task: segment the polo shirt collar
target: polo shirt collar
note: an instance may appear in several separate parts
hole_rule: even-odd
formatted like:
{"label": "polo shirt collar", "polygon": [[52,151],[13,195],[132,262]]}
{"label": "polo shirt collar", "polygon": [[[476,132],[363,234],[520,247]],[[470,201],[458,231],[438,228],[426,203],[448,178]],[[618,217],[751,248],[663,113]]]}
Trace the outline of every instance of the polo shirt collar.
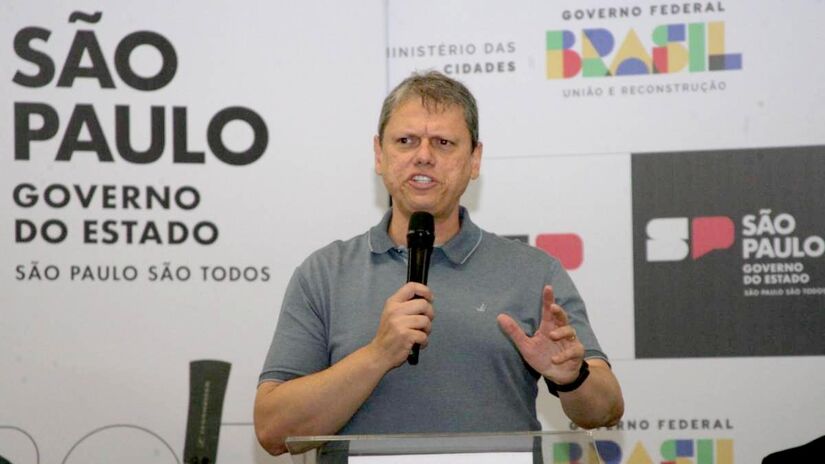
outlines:
{"label": "polo shirt collar", "polygon": [[[469,212],[461,205],[459,210],[460,232],[446,243],[438,247],[453,264],[462,264],[467,261],[480,244],[483,234],[482,230],[470,219]],[[385,214],[380,222],[369,230],[368,237],[371,252],[377,254],[383,254],[396,246],[388,234],[388,228],[392,214],[391,208]]]}

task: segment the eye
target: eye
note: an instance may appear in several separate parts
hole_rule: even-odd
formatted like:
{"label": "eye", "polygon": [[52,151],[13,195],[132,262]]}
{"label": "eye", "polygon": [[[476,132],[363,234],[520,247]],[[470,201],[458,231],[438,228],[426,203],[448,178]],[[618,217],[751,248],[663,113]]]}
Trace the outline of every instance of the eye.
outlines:
{"label": "eye", "polygon": [[454,143],[450,140],[442,138],[436,138],[435,140],[434,138],[434,143],[437,147],[442,148],[448,148],[454,145]]}
{"label": "eye", "polygon": [[397,144],[403,147],[414,147],[418,145],[418,138],[414,136],[401,136],[396,139]]}

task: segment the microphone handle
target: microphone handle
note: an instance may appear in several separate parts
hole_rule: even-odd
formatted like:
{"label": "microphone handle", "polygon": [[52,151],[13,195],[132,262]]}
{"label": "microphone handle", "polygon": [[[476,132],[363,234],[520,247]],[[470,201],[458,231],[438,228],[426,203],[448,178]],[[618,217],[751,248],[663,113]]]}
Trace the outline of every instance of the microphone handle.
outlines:
{"label": "microphone handle", "polygon": [[[427,281],[430,259],[432,248],[417,247],[413,247],[409,249],[407,282],[417,282],[426,285]],[[410,365],[417,365],[419,357],[420,345],[416,343],[412,347],[407,360]],[[415,295],[412,299],[419,299],[423,297]]]}

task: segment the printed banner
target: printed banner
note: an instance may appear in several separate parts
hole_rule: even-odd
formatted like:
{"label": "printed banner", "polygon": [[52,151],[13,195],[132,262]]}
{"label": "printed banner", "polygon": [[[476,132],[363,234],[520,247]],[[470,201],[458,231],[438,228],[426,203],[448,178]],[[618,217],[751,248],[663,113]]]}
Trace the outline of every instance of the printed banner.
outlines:
{"label": "printed banner", "polygon": [[636,155],[632,156],[636,348],[637,357],[825,355],[825,238],[825,214],[816,199],[825,197],[825,146],[759,149]]}
{"label": "printed banner", "polygon": [[420,2],[390,1],[387,56],[391,86],[414,70],[435,69],[464,81],[477,94],[481,109],[481,135],[488,156],[505,157],[654,152],[750,147],[825,144],[825,137],[818,124],[825,101],[819,78],[825,74],[825,63],[815,59],[822,36],[817,20],[825,14],[825,5],[811,1],[797,2],[724,0],[707,2],[615,1],[525,1],[517,5],[491,0],[467,3],[430,1]]}
{"label": "printed banner", "polygon": [[[4,320],[0,342],[0,369],[8,374],[0,387],[0,428],[0,455],[14,464],[102,462],[175,463],[184,457],[188,421],[209,426],[193,436],[189,454],[225,462],[253,462],[264,454],[254,439],[251,412],[258,376],[276,323],[281,298],[292,271],[310,252],[338,238],[358,234],[380,219],[386,195],[372,171],[372,139],[385,89],[384,38],[382,2],[286,4],[259,1],[190,3],[146,2],[12,2],[0,5],[0,146],[0,256],[0,303]],[[201,385],[209,404],[203,411],[188,410],[190,362],[208,358],[233,365],[222,404],[216,402],[219,384]],[[330,85],[334,75],[362,76]],[[211,440],[198,447],[201,434]]]}

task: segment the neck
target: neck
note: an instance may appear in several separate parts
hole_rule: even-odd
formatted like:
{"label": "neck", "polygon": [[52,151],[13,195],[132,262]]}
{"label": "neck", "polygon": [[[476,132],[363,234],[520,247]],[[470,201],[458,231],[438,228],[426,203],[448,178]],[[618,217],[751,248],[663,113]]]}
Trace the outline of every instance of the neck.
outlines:
{"label": "neck", "polygon": [[[458,208],[446,217],[434,217],[435,237],[434,245],[442,245],[458,234],[460,229],[459,212]],[[398,210],[394,205],[392,213],[392,217],[388,229],[388,233],[392,241],[397,245],[402,245],[406,246],[409,220],[411,213],[405,213]]]}

